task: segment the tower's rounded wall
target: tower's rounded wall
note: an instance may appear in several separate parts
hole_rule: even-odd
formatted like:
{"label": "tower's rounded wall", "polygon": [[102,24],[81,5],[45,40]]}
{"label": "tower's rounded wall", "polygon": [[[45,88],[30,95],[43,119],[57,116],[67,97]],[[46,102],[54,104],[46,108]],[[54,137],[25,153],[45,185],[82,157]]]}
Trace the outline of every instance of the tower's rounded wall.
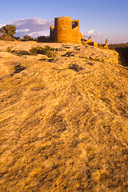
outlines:
{"label": "tower's rounded wall", "polygon": [[55,41],[58,42],[63,42],[68,43],[72,41],[72,21],[71,17],[58,17],[60,18],[55,18]]}

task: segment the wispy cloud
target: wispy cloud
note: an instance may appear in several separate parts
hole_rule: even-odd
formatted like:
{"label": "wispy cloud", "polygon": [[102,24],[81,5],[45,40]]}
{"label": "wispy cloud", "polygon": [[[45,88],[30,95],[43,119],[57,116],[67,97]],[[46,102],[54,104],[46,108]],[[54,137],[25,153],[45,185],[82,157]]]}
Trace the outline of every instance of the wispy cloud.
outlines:
{"label": "wispy cloud", "polygon": [[4,24],[0,24],[0,29],[3,25],[4,27]]}
{"label": "wispy cloud", "polygon": [[32,37],[43,36],[48,36],[48,35],[47,31],[39,31],[37,32],[32,32],[28,34]]}
{"label": "wispy cloud", "polygon": [[89,30],[87,33],[85,32],[82,34],[85,36],[93,35],[94,33],[94,29]]}
{"label": "wispy cloud", "polygon": [[25,35],[29,35],[33,37],[35,37],[43,35],[49,35],[48,32],[51,24],[52,26],[53,24],[53,20],[45,20],[37,18],[27,18],[23,19],[14,21],[11,23],[9,24],[14,25],[15,25],[17,30],[16,35],[16,36],[23,37]]}
{"label": "wispy cloud", "polygon": [[[4,26],[4,24],[0,24],[0,28]],[[0,36],[1,38],[2,34],[0,31]]]}
{"label": "wispy cloud", "polygon": [[87,38],[91,36],[95,38],[96,37],[101,37],[102,35],[103,34],[99,32],[97,33],[94,32],[94,29],[91,29],[86,32],[83,32],[83,36],[86,38]]}

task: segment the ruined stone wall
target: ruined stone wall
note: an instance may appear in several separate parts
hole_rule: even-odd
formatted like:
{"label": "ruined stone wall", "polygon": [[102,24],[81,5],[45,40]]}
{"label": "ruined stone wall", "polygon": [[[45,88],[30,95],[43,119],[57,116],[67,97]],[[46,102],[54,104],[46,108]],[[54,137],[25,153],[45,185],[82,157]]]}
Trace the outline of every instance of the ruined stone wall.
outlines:
{"label": "ruined stone wall", "polygon": [[53,33],[54,35],[54,40],[55,42],[66,43],[75,43],[80,44],[81,42],[81,38],[80,29],[79,20],[74,20],[72,21],[71,17],[57,17],[59,18],[55,18],[55,30],[52,25],[50,28],[50,37],[53,37]]}
{"label": "ruined stone wall", "polygon": [[100,46],[98,43],[94,42],[92,42],[92,37],[90,37],[86,40],[85,40],[83,35],[80,32],[80,25],[79,20],[72,20],[72,18],[71,17],[67,17],[63,16],[64,17],[59,17],[55,18],[54,22],[54,26],[50,26],[50,41],[60,43],[73,43],[86,45],[87,44],[91,45],[95,47],[98,47],[108,49],[108,40],[106,40],[106,42],[104,46]]}
{"label": "ruined stone wall", "polygon": [[55,27],[54,26],[50,26],[50,41],[54,42],[55,31]]}
{"label": "ruined stone wall", "polygon": [[60,18],[55,18],[55,42],[61,42],[68,43],[72,41],[72,26],[71,17],[58,17]]}
{"label": "ruined stone wall", "polygon": [[81,42],[81,36],[80,29],[79,20],[73,20],[72,23],[72,43],[75,43],[80,44]]}

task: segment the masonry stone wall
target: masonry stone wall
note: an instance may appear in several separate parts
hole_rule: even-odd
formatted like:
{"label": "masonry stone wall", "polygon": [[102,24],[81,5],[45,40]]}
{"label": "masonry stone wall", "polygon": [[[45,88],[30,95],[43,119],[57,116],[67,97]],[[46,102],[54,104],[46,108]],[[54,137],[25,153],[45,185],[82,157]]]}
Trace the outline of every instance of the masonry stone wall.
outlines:
{"label": "masonry stone wall", "polygon": [[87,45],[87,44],[92,46],[97,47],[108,49],[108,40],[106,40],[106,42],[104,46],[100,45],[97,43],[92,41],[92,37],[90,37],[86,40],[85,40],[83,35],[80,32],[80,24],[79,20],[72,20],[72,18],[71,17],[67,17],[63,16],[64,17],[56,17],[54,20],[54,26],[50,26],[50,39],[48,39],[52,42],[63,43],[71,43]]}
{"label": "masonry stone wall", "polygon": [[73,20],[72,23],[72,43],[76,43],[80,44],[81,42],[81,38],[80,27],[79,20]]}
{"label": "masonry stone wall", "polygon": [[81,44],[81,36],[80,29],[79,20],[72,20],[71,17],[57,17],[59,18],[55,18],[54,24],[55,25],[50,27],[50,37],[54,42],[63,43],[74,43]]}
{"label": "masonry stone wall", "polygon": [[55,27],[54,26],[50,26],[50,40],[53,41],[54,41],[54,39]]}

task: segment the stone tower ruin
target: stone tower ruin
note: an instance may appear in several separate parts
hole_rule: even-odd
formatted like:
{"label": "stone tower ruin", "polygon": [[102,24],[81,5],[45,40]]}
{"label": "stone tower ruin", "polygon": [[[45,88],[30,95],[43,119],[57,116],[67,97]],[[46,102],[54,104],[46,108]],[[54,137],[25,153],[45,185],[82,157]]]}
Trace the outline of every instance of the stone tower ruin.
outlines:
{"label": "stone tower ruin", "polygon": [[101,45],[97,43],[92,41],[92,37],[90,37],[86,40],[85,41],[84,37],[80,31],[80,24],[79,20],[72,20],[72,18],[71,17],[67,17],[63,16],[64,17],[55,17],[54,22],[54,26],[50,26],[50,36],[49,40],[50,42],[65,43],[72,43],[86,45],[90,45],[96,47],[107,49],[108,49],[108,41],[107,39],[105,45]]}
{"label": "stone tower ruin", "polygon": [[81,44],[81,36],[82,34],[80,32],[80,27],[79,20],[72,20],[71,17],[67,17],[63,16],[64,17],[59,17],[55,18],[54,22],[54,26],[50,26],[50,37],[53,42],[64,43],[72,43]]}

